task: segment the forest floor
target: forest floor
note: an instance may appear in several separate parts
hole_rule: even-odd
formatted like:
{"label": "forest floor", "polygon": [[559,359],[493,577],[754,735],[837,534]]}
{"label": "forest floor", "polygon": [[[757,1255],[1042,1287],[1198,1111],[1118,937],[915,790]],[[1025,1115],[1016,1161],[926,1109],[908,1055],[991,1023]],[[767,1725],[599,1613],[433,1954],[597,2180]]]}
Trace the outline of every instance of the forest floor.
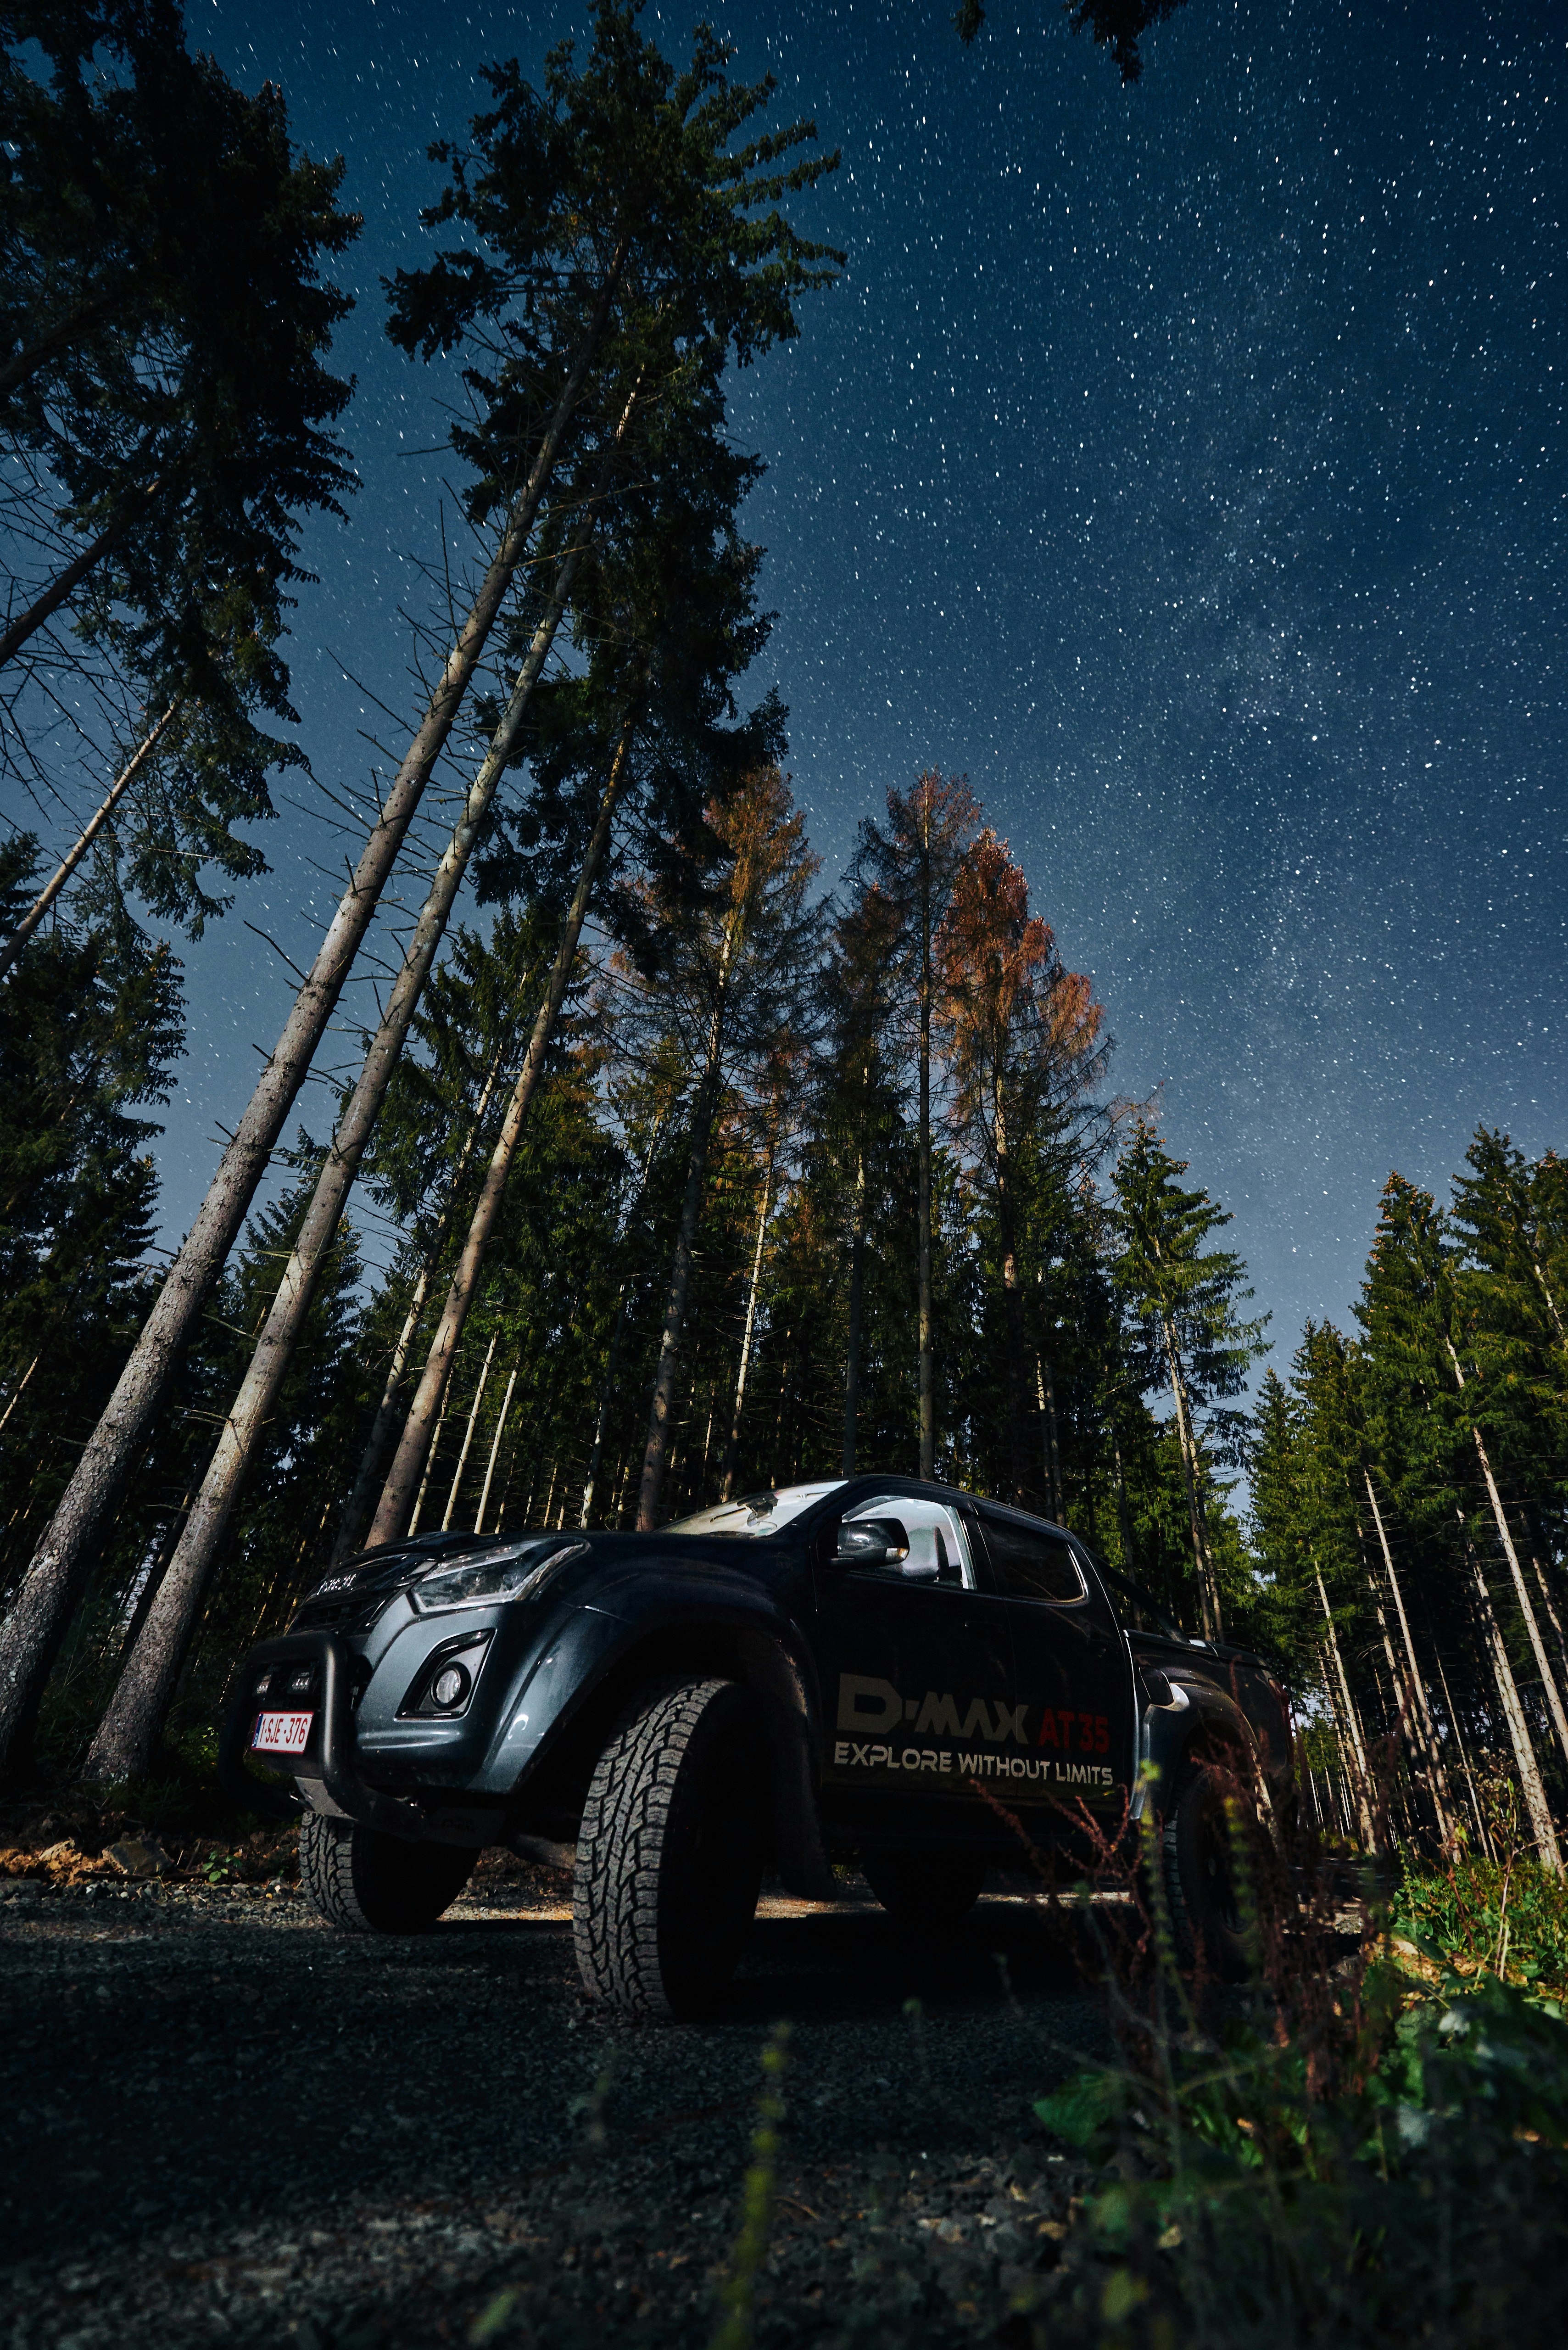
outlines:
{"label": "forest floor", "polygon": [[411,2350],[427,2344],[709,2345],[737,2234],[765,2040],[779,2018],[792,2024],[776,2213],[756,2301],[758,2343],[967,2345],[992,2341],[1054,2265],[1083,2176],[1033,2121],[1033,2100],[1109,2042],[1067,1928],[1020,1891],[987,1898],[960,1935],[940,1945],[902,1934],[855,1884],[832,1910],[767,1896],[731,1999],[711,2023],[640,2028],[607,2021],[584,2002],[573,1961],[566,1877],[493,1854],[433,1933],[406,1939],[343,1937],[326,1929],[282,1871],[259,1883],[126,1877],[106,1861],[76,1865],[67,1841],[28,1875],[0,1874],[0,2344],[25,2350],[219,2344],[317,2350]]}

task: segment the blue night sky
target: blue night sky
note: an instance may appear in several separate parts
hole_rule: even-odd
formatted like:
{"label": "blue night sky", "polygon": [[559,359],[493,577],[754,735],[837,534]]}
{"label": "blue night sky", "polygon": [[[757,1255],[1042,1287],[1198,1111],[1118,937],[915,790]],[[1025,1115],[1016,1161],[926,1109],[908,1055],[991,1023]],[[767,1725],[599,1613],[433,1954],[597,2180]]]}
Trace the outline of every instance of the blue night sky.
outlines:
{"label": "blue night sky", "polygon": [[[1566,30],[1559,7],[1194,0],[1153,38],[1134,89],[1049,5],[1001,8],[968,53],[938,6],[804,0],[781,26],[760,5],[716,7],[742,75],[777,74],[780,114],[813,113],[844,165],[796,216],[850,252],[844,282],[807,304],[801,339],[734,383],[734,431],[771,468],[748,513],[778,622],[755,688],[775,681],[791,710],[789,764],[832,879],[862,817],[927,764],[963,772],[1020,858],[1070,965],[1092,972],[1116,1037],[1116,1089],[1159,1097],[1169,1142],[1227,1207],[1282,1353],[1308,1315],[1346,1315],[1389,1168],[1441,1187],[1479,1119],[1505,1126],[1530,1152],[1563,1143],[1565,717],[1562,685]],[[523,10],[191,0],[190,33],[246,86],[278,80],[305,147],[347,156],[346,198],[367,220],[344,276],[362,299],[337,349],[360,382],[346,427],[364,483],[348,524],[312,528],[293,656],[303,741],[324,783],[359,784],[393,725],[342,674],[410,713],[409,609],[425,608],[424,567],[462,556],[438,407],[453,378],[402,361],[380,338],[379,276],[424,252],[416,210],[437,185],[426,142],[463,129],[484,58],[518,53],[529,66],[585,16],[566,2]],[[169,1223],[183,1227],[294,987],[246,917],[301,958],[332,899],[340,840],[289,809],[263,839],[275,868],[187,957],[192,1044],[161,1152]],[[645,26],[679,55],[696,11],[648,8]]]}

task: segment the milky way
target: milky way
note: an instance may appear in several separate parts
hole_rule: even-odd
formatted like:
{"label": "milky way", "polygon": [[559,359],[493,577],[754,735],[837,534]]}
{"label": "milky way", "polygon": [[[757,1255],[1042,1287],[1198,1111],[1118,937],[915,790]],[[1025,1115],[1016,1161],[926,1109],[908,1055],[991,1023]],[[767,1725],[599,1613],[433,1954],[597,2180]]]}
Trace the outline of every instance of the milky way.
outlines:
{"label": "milky way", "polygon": [[[927,764],[964,772],[1021,859],[1070,964],[1092,971],[1117,1039],[1117,1088],[1159,1100],[1170,1141],[1226,1206],[1284,1351],[1307,1314],[1345,1315],[1389,1167],[1441,1186],[1480,1118],[1534,1149],[1565,1142],[1563,615],[1564,140],[1568,62],[1561,9],[1241,5],[1194,0],[1148,43],[1145,78],[1133,88],[1049,6],[1001,10],[966,53],[937,5],[811,5],[713,9],[744,73],[776,72],[781,114],[812,113],[844,163],[796,217],[849,250],[844,282],[805,307],[800,340],[733,384],[734,432],[770,462],[746,525],[769,548],[763,598],[780,616],[756,688],[775,681],[791,709],[789,763],[832,874],[862,816]],[[421,250],[414,213],[436,183],[424,144],[463,122],[484,57],[541,51],[583,20],[566,6],[472,15],[401,5],[260,6],[192,5],[191,33],[246,84],[278,79],[303,143],[348,158],[345,194],[368,218],[347,275],[363,298],[339,348],[361,382],[347,427],[365,483],[349,524],[313,530],[295,656],[303,738],[322,775],[363,775],[388,722],[342,681],[343,666],[396,707],[410,703],[399,602],[421,595],[410,558],[440,560],[443,462],[432,378],[379,341],[378,276]],[[213,1121],[231,1118],[284,1010],[285,974],[233,918],[190,956],[194,1049],[162,1151],[171,1218],[186,1218],[211,1168]],[[329,892],[318,833],[293,817],[265,838],[277,872],[248,911],[296,951]],[[692,18],[649,7],[644,22],[674,54]]]}

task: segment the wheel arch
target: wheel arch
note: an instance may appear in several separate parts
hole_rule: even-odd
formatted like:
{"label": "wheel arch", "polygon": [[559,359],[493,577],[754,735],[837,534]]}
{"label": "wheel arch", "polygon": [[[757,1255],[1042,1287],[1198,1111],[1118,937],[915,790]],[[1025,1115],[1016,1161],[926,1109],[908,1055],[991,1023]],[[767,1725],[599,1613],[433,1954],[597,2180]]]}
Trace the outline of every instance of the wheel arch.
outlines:
{"label": "wheel arch", "polygon": [[643,1693],[684,1679],[709,1677],[734,1680],[753,1694],[768,1765],[770,1826],[774,1863],[787,1889],[802,1898],[831,1901],[836,1892],[816,1804],[818,1705],[808,1657],[778,1618],[741,1608],[715,1616],[710,1598],[701,1607],[663,1615],[661,1620],[628,1627],[628,1637],[604,1659],[597,1673],[520,1783],[514,1804],[514,1826],[574,1841],[595,1763],[615,1727]]}
{"label": "wheel arch", "polygon": [[1226,1694],[1207,1682],[1192,1680],[1179,1683],[1188,1701],[1179,1712],[1161,1706],[1149,1709],[1150,1727],[1148,1758],[1160,1773],[1156,1801],[1162,1811],[1168,1804],[1188,1762],[1218,1762],[1248,1773],[1257,1767],[1256,1743],[1244,1713]]}

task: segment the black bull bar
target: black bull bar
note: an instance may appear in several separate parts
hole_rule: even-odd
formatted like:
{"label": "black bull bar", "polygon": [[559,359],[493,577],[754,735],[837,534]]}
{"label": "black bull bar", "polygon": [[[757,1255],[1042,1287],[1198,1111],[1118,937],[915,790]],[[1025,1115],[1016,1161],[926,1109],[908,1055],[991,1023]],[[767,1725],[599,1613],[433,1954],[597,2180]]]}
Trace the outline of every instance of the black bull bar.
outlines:
{"label": "black bull bar", "polygon": [[320,1679],[318,1753],[298,1774],[311,1783],[319,1782],[336,1811],[354,1822],[411,1842],[424,1839],[428,1825],[421,1809],[369,1786],[358,1773],[352,1706],[353,1655],[340,1637],[329,1631],[295,1635],[258,1646],[246,1657],[225,1713],[219,1752],[219,1778],[226,1792],[242,1805],[276,1821],[296,1818],[314,1808],[292,1789],[257,1780],[244,1767],[256,1716],[264,1709],[253,1692],[255,1674],[271,1663],[317,1664]]}

